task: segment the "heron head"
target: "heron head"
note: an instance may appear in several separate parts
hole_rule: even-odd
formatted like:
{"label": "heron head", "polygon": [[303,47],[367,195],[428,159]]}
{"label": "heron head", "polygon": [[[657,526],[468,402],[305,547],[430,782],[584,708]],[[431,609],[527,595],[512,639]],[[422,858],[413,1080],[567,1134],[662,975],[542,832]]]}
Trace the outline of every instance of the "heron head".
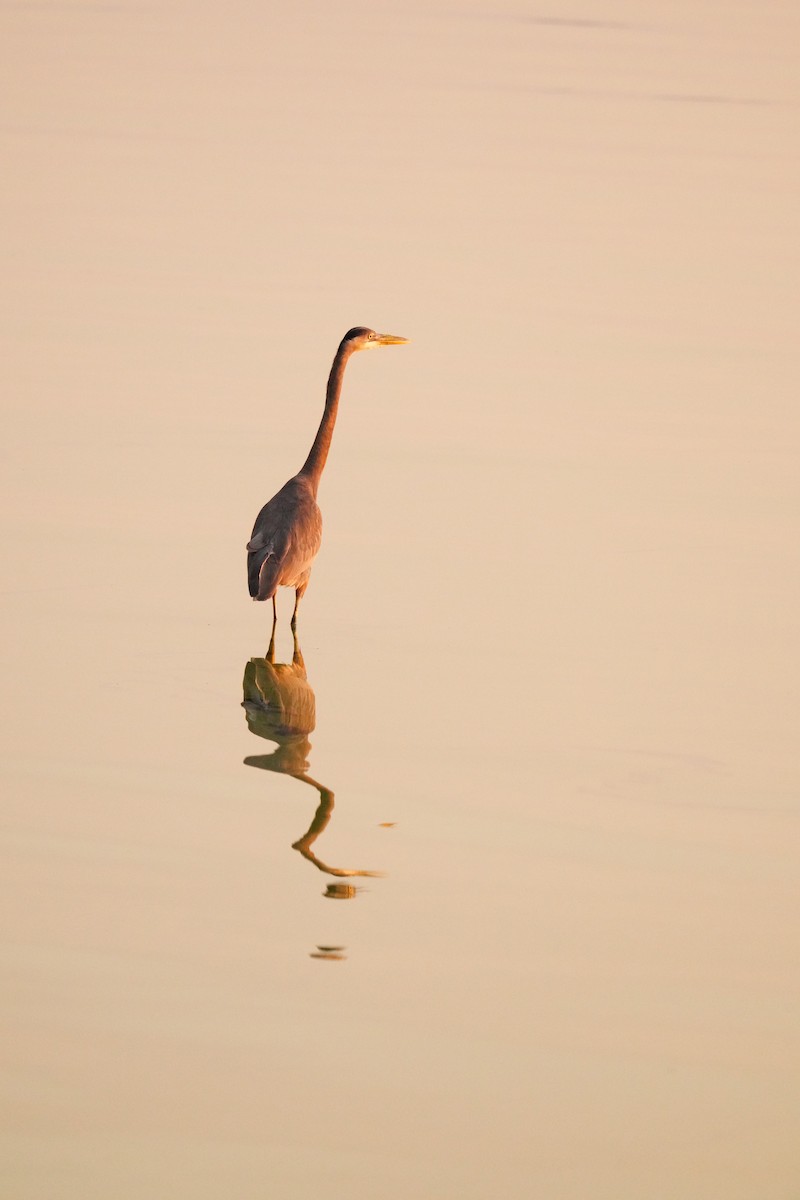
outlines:
{"label": "heron head", "polygon": [[366,327],[353,327],[344,337],[343,344],[348,345],[354,351],[388,345],[403,344],[409,341],[409,339],[391,334],[383,334]]}

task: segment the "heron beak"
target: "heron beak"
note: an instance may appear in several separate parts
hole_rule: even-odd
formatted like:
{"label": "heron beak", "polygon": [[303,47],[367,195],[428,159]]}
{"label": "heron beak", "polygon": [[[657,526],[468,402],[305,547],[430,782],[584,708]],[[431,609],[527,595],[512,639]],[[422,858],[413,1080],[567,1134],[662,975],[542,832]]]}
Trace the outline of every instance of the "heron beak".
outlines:
{"label": "heron beak", "polygon": [[403,344],[408,343],[410,339],[389,334],[380,334],[378,340],[380,345],[386,345]]}

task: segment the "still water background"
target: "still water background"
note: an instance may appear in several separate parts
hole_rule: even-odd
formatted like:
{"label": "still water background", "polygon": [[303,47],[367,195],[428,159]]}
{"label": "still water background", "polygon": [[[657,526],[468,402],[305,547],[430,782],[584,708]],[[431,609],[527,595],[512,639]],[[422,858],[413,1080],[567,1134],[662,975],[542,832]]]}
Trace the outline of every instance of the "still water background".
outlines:
{"label": "still water background", "polygon": [[[5,958],[4,1193],[19,1200],[104,1197],[489,1197],[752,1200],[798,1194],[798,466],[797,462],[798,14],[790,3],[607,2],[475,4],[31,3],[2,3],[3,331]],[[250,732],[241,702],[244,665],[267,650],[269,611],[246,598],[243,548],[258,508],[303,461],[320,416],[326,374],[339,337],[356,322],[407,336],[414,344],[353,359],[321,497],[327,535],[300,617],[300,642],[317,710],[307,773],[336,799],[312,852],[327,866],[380,873],[349,877],[353,899],[326,898],[331,877],[291,847],[309,828],[321,794],[298,777],[243,764],[276,748]],[[290,662],[289,594],[281,595],[278,661]]]}

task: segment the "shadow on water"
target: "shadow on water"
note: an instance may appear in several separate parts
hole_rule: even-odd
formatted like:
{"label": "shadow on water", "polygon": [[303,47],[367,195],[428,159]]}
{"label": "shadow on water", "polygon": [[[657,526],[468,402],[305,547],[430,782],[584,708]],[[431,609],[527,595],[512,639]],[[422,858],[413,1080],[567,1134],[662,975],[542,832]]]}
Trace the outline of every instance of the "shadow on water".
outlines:
{"label": "shadow on water", "polygon": [[[254,735],[276,743],[273,753],[249,756],[244,759],[246,765],[291,776],[313,788],[319,795],[319,803],[308,829],[292,846],[321,871],[334,877],[381,877],[384,872],[333,866],[321,860],[311,848],[329,824],[334,808],[334,793],[308,774],[310,745],[309,737],[316,725],[315,694],[307,678],[305,663],[295,633],[292,663],[275,663],[275,626],[266,658],[251,658],[245,667],[243,685],[243,704],[249,729]],[[329,884],[324,895],[332,899],[353,899],[358,892],[357,884]]]}

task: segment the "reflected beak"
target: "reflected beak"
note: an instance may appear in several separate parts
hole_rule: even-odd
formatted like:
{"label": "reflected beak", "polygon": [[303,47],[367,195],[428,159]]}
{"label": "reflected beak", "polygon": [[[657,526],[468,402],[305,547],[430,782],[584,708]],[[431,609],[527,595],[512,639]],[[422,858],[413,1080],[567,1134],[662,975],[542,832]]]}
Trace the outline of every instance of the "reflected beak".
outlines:
{"label": "reflected beak", "polygon": [[380,345],[386,345],[403,344],[407,343],[411,339],[389,334],[380,334],[378,340]]}

